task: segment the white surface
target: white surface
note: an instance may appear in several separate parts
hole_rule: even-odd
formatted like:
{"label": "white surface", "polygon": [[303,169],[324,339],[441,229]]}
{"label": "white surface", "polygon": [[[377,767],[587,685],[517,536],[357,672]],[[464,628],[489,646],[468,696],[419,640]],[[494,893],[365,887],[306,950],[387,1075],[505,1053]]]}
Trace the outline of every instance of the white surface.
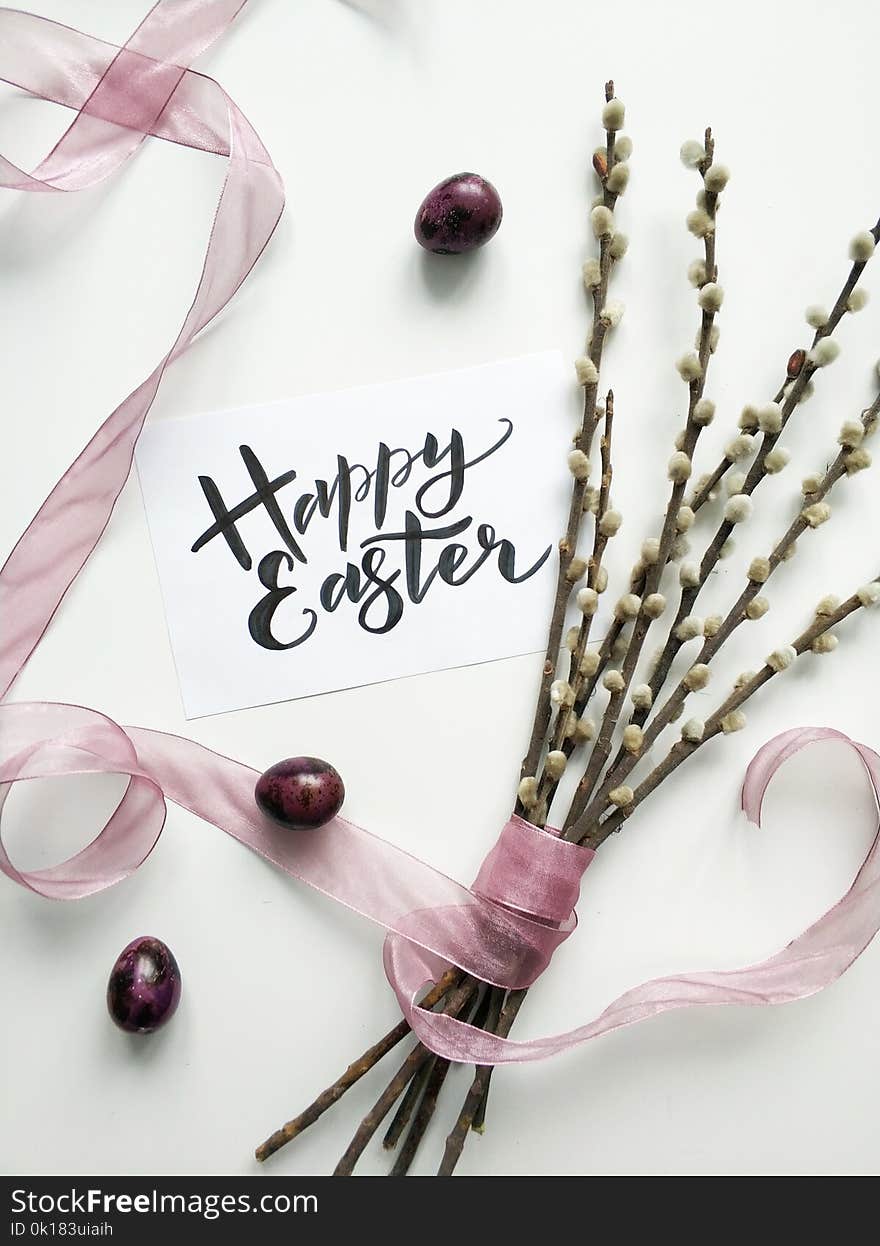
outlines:
{"label": "white surface", "polygon": [[[864,0],[837,9],[811,2],[616,4],[370,0],[376,17],[336,0],[259,0],[205,63],[253,120],[287,181],[290,207],[264,261],[227,314],[167,376],[152,420],[483,362],[552,346],[576,354],[586,319],[579,279],[602,83],[612,73],[628,106],[634,174],[619,215],[633,242],[616,290],[629,306],[604,373],[617,392],[616,491],[627,521],[613,553],[618,572],[655,525],[684,392],[671,363],[692,341],[697,312],[683,271],[697,248],[682,227],[696,184],[677,162],[678,144],[710,121],[733,174],[719,230],[719,262],[728,295],[711,389],[722,409],[701,460],[711,464],[744,401],[770,397],[789,351],[804,340],[803,306],[833,298],[845,273],[848,236],[875,220],[880,196],[875,137],[880,9]],[[0,905],[0,972],[4,986],[2,1170],[9,1172],[255,1172],[251,1149],[394,1021],[395,1006],[381,976],[378,932],[287,881],[218,832],[173,807],[160,846],[136,877],[87,903],[53,905],[5,884]],[[772,788],[763,832],[744,827],[735,808],[746,759],[772,732],[802,722],[831,724],[877,746],[875,616],[846,628],[837,655],[803,664],[753,705],[749,730],[712,747],[655,798],[590,872],[578,930],[534,993],[517,1028],[523,1037],[584,1020],[625,987],[665,969],[741,963],[774,950],[843,892],[868,841],[871,808],[852,759],[831,745],[795,761]],[[668,1016],[547,1064],[497,1073],[486,1135],[467,1144],[463,1173],[876,1172],[880,1156],[878,944],[831,991],[783,1009],[694,1011]],[[347,815],[466,880],[508,811],[539,665],[529,657],[184,723],[139,490],[132,481],[93,559],[16,688],[15,697],[80,701],[119,719],[188,734],[261,767],[299,750],[331,758],[348,783]],[[6,548],[100,420],[147,373],[173,336],[197,275],[223,163],[153,142],[120,177],[86,197],[7,196],[0,207],[4,364],[2,543]],[[727,676],[794,634],[821,593],[846,591],[876,570],[880,491],[867,473],[844,486],[835,517],[771,586],[772,612],[731,641]],[[826,461],[840,422],[868,401],[880,308],[872,306],[842,327],[843,354],[792,429],[793,467],[772,484],[711,589],[719,602],[732,596],[745,564],[782,527],[803,470]],[[103,1011],[104,981],[119,948],[144,931],[166,938],[183,965],[185,997],[169,1029],[146,1043],[120,1036]],[[497,183],[506,211],[498,238],[468,263],[422,256],[410,236],[415,209],[428,187],[456,169],[476,169]],[[84,841],[114,794],[102,786],[68,784],[13,794],[8,805],[8,848],[27,864],[54,860]],[[263,1174],[329,1172],[381,1084],[381,1071],[265,1170]],[[36,160],[65,123],[56,110],[5,93],[0,111],[0,150]],[[41,10],[104,36],[123,39],[143,13],[143,0],[42,0]],[[416,1171],[431,1172],[467,1078],[462,1075],[435,1122]],[[361,1169],[380,1173],[386,1160],[374,1146]]]}
{"label": "white surface", "polygon": [[[476,367],[179,420],[158,421],[144,429],[136,456],[185,710],[189,718],[530,653],[546,648],[546,621],[557,578],[556,544],[568,513],[570,486],[559,466],[558,446],[576,420],[578,396],[558,351]],[[292,530],[287,541],[261,504],[234,523],[240,548],[234,553],[218,526],[199,480],[210,477],[228,513],[255,493],[243,456],[247,450],[272,482],[296,474],[272,494]],[[450,585],[438,572],[454,557]],[[267,605],[271,611],[255,631],[253,621]]]}

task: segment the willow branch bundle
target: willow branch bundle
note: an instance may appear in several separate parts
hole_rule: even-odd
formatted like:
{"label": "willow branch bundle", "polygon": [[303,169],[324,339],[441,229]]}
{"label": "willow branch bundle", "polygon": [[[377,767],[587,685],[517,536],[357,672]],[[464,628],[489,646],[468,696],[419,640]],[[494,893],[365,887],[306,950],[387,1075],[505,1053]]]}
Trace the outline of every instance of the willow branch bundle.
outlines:
{"label": "willow branch bundle", "polygon": [[[657,534],[646,539],[617,599],[601,643],[592,634],[609,581],[607,554],[623,520],[612,498],[615,401],[611,389],[598,401],[604,348],[624,311],[609,295],[614,272],[627,250],[627,237],[617,228],[616,209],[629,181],[630,141],[621,134],[625,109],[608,81],[602,117],[604,140],[592,157],[600,192],[589,213],[598,252],[585,262],[583,276],[591,307],[589,333],[574,368],[583,393],[583,415],[567,457],[572,486],[566,525],[560,541],[547,641],[514,808],[537,827],[561,825],[564,839],[598,849],[680,765],[710,743],[745,727],[744,705],[762,688],[777,681],[803,654],[830,655],[838,644],[837,628],[849,617],[880,602],[880,575],[874,575],[842,601],[825,596],[800,634],[762,658],[758,670],[741,674],[707,718],[687,718],[677,739],[649,769],[646,754],[684,713],[689,697],[709,687],[719,654],[734,632],[766,614],[768,584],[783,563],[800,550],[796,566],[808,560],[813,533],[833,517],[828,497],[871,465],[866,444],[880,420],[877,367],[872,401],[845,421],[822,469],[804,480],[793,515],[768,553],[751,560],[743,587],[724,614],[699,617],[693,612],[717,564],[730,548],[731,534],[751,516],[759,486],[785,469],[789,455],[784,436],[839,350],[836,331],[867,300],[859,282],[880,238],[880,222],[851,239],[849,270],[830,312],[807,308],[811,339],[781,363],[781,381],[769,402],[744,407],[720,461],[690,487],[697,444],[717,410],[707,391],[725,294],[719,282],[718,211],[730,174],[716,159],[713,131],[683,145],[682,159],[700,178],[696,205],[686,223],[703,250],[687,271],[697,296],[696,344],[675,365],[688,390],[684,418],[667,466],[668,494]],[[383,1139],[386,1149],[399,1149],[392,1174],[408,1173],[449,1077],[451,1064],[416,1043],[358,1128],[335,1172],[347,1176],[382,1123],[398,1104]],[[421,1003],[506,1038],[527,996],[527,990],[505,992],[450,968]],[[257,1159],[265,1159],[308,1128],[409,1034],[404,1020],[355,1062],[308,1107],[258,1147]],[[478,1065],[444,1148],[439,1173],[454,1172],[470,1132],[483,1131],[492,1068]],[[722,484],[730,495],[698,562],[687,557],[696,518],[713,503]],[[660,698],[680,652],[697,640],[701,647],[665,699]],[[567,809],[554,818],[562,777],[574,767],[577,781]],[[665,633],[657,655],[645,668],[646,642],[656,627]],[[677,566],[678,586],[674,611],[667,599],[669,577]],[[599,429],[599,474],[595,485],[590,454]]]}

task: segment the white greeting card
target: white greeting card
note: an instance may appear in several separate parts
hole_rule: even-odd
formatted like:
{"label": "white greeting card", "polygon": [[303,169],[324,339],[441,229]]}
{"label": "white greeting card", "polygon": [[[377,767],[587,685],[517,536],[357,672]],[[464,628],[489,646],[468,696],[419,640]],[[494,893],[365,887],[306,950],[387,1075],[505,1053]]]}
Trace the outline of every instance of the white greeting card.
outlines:
{"label": "white greeting card", "polygon": [[187,718],[432,671],[542,650],[556,570],[556,542],[564,528],[569,491],[563,453],[574,421],[571,381],[558,353],[545,353],[444,374],[149,424],[139,440],[137,464]]}

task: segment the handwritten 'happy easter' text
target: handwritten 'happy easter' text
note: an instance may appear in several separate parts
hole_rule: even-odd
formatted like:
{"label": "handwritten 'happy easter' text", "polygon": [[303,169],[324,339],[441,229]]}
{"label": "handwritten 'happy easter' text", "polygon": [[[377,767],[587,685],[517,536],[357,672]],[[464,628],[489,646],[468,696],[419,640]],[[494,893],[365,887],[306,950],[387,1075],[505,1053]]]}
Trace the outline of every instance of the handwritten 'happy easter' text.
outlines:
{"label": "handwritten 'happy easter' text", "polygon": [[[240,527],[249,514],[260,512],[270,520],[281,546],[260,555],[255,572],[263,593],[250,612],[247,628],[254,642],[267,650],[289,650],[306,642],[318,626],[319,613],[311,604],[304,607],[296,624],[281,607],[299,591],[294,581],[296,566],[309,564],[303,544],[313,519],[334,519],[339,552],[348,554],[353,506],[370,503],[376,533],[360,541],[357,560],[327,574],[318,591],[318,602],[323,612],[334,613],[346,600],[357,606],[357,622],[367,633],[386,634],[400,622],[407,603],[419,604],[437,580],[453,588],[462,586],[491,560],[507,583],[520,584],[538,572],[550,554],[549,546],[523,571],[517,572],[517,550],[487,522],[476,523],[472,514],[452,515],[461,502],[469,470],[499,452],[514,432],[511,420],[501,419],[503,431],[495,443],[468,460],[462,434],[453,428],[444,444],[430,431],[416,451],[380,443],[371,468],[338,455],[333,480],[316,479],[311,487],[294,498],[289,495],[298,473],[293,468],[271,477],[252,448],[241,444],[239,452],[250,482],[250,492],[234,505],[227,505],[214,479],[203,474],[197,478],[214,520],[191,546],[194,554],[220,536],[243,572],[252,572],[254,559]],[[422,469],[427,469],[404,512],[403,522],[392,531],[384,531],[393,491],[415,483]],[[467,532],[470,544],[457,540]]]}

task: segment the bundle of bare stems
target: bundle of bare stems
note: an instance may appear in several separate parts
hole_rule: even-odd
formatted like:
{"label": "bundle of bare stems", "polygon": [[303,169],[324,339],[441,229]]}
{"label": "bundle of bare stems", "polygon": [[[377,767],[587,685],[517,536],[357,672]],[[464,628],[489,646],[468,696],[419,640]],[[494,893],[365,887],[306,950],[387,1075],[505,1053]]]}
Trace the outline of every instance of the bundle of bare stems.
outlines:
{"label": "bundle of bare stems", "polygon": [[[565,839],[598,849],[680,765],[710,741],[744,727],[743,705],[764,685],[779,678],[802,654],[829,655],[839,643],[835,628],[849,616],[880,601],[880,576],[870,579],[844,600],[825,596],[800,634],[768,655],[754,672],[743,673],[708,717],[687,717],[675,742],[653,767],[645,755],[664,730],[682,716],[690,694],[708,688],[716,656],[737,628],[767,613],[766,586],[778,568],[808,542],[811,531],[831,519],[831,490],[871,465],[865,445],[880,417],[880,391],[868,408],[844,421],[836,442],[819,457],[828,465],[804,479],[789,523],[769,552],[752,559],[741,592],[724,615],[699,616],[694,609],[714,569],[730,548],[732,532],[751,515],[758,486],[785,467],[790,457],[780,438],[840,349],[834,335],[843,318],[864,306],[867,297],[858,284],[880,238],[880,223],[851,239],[849,271],[830,313],[817,306],[806,309],[813,340],[794,350],[783,368],[778,390],[764,405],[746,405],[718,464],[691,487],[692,464],[701,434],[714,418],[715,405],[705,390],[719,336],[718,315],[724,300],[716,255],[717,213],[730,173],[716,160],[712,133],[682,146],[682,160],[701,179],[695,207],[687,217],[687,228],[703,245],[687,276],[697,292],[699,320],[694,349],[676,363],[687,390],[687,412],[668,465],[669,496],[658,535],[645,541],[601,643],[591,645],[592,627],[608,583],[605,555],[622,519],[611,503],[614,395],[598,401],[603,348],[623,311],[608,295],[611,278],[627,249],[626,236],[617,229],[616,208],[629,180],[630,139],[621,134],[625,108],[608,82],[602,116],[605,140],[592,159],[601,190],[589,216],[599,253],[586,261],[582,275],[593,309],[584,354],[576,360],[576,377],[583,391],[583,417],[567,459],[572,485],[567,528],[559,544],[559,564],[546,652],[527,752],[521,770],[515,810],[539,828],[547,824],[563,772],[576,765],[581,774],[562,824]],[[436,1107],[450,1064],[417,1042],[359,1126],[335,1171],[348,1176],[387,1116],[398,1106],[383,1138],[386,1149],[399,1148],[391,1175],[406,1175]],[[450,969],[421,1002],[500,1036],[508,1035],[527,991],[505,992]],[[255,1153],[263,1161],[313,1124],[411,1032],[404,1020],[362,1055],[304,1111],[268,1138]],[[442,1156],[440,1175],[453,1173],[470,1131],[483,1129],[492,1067],[478,1066]],[[689,559],[688,536],[698,514],[724,490],[723,514],[698,561]],[[697,642],[680,679],[666,689],[678,651]],[[646,661],[647,634],[664,620],[663,646]],[[601,428],[597,484],[590,458],[595,434]],[[582,553],[585,525],[592,529],[591,553]]]}

